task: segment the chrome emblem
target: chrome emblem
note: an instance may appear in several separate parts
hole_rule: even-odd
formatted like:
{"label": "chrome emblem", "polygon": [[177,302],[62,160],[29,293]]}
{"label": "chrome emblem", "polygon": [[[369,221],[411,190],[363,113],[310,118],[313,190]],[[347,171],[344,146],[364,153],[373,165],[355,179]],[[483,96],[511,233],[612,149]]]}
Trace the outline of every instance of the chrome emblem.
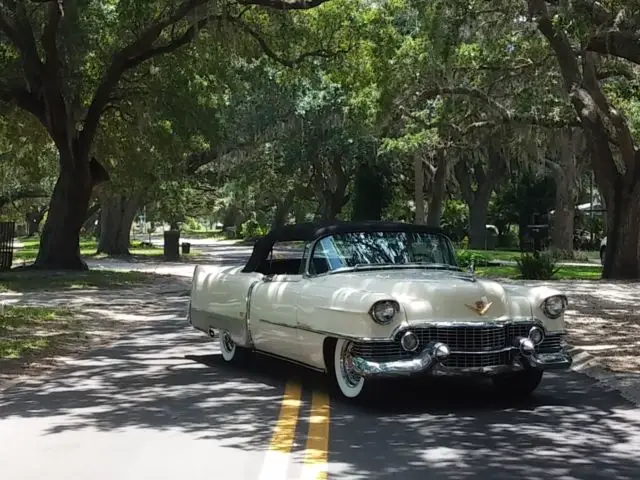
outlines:
{"label": "chrome emblem", "polygon": [[470,305],[466,304],[467,307],[474,311],[480,316],[486,315],[490,308],[493,302],[488,301],[487,297],[483,297],[480,300],[475,302],[474,305]]}

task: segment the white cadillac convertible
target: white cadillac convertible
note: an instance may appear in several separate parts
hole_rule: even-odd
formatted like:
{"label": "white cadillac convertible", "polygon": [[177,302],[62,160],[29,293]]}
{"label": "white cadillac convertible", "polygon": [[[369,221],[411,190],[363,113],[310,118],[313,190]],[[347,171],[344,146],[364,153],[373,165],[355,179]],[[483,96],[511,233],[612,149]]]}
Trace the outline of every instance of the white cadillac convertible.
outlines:
{"label": "white cadillac convertible", "polygon": [[[453,245],[440,229],[419,225],[383,222],[346,222],[330,224],[296,224],[274,230],[256,242],[251,256],[245,266],[197,266],[194,272],[188,318],[192,326],[218,339],[223,358],[228,362],[249,351],[270,355],[328,373],[341,393],[348,398],[358,397],[373,380],[408,375],[486,375],[507,394],[528,395],[537,388],[546,369],[567,369],[573,361],[564,348],[566,296],[551,288],[508,285],[476,277],[458,266]],[[276,247],[283,242],[298,242],[300,247],[284,254]]]}

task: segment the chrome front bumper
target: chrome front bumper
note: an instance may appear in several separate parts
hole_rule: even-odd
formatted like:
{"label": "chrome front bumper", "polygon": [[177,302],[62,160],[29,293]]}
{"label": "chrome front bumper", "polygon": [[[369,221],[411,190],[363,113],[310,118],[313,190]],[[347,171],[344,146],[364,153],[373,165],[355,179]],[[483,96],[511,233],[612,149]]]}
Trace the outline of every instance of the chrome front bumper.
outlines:
{"label": "chrome front bumper", "polygon": [[429,344],[418,354],[412,358],[379,362],[357,356],[352,357],[353,366],[356,372],[364,377],[388,377],[424,374],[431,375],[493,375],[533,368],[546,370],[555,369],[568,369],[572,363],[572,357],[564,349],[558,352],[550,353],[536,353],[534,343],[527,337],[518,337],[510,349],[513,354],[511,363],[506,365],[461,368],[444,366],[443,363],[451,353],[448,346],[441,342],[433,342]]}

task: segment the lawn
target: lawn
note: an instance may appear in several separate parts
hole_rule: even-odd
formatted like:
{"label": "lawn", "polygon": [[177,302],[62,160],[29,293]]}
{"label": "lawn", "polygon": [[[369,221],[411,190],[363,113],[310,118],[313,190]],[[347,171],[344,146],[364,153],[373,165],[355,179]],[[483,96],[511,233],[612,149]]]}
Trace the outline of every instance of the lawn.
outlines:
{"label": "lawn", "polygon": [[[488,260],[501,261],[514,261],[521,256],[520,251],[500,250],[465,250],[471,253],[479,255],[487,258]],[[595,251],[574,251],[575,259],[573,260],[566,260],[573,262],[599,262],[600,260],[599,252]],[[460,251],[461,249],[456,249]]]}
{"label": "lawn", "polygon": [[32,270],[24,270],[18,271],[0,272],[0,291],[17,291],[21,292],[28,291],[86,289],[108,288],[108,289],[133,287],[142,284],[151,282],[157,277],[151,273],[129,271],[92,270],[81,272],[59,272]]}
{"label": "lawn", "polygon": [[4,306],[0,315],[0,368],[5,360],[20,360],[53,353],[74,341],[81,340],[84,334],[81,322],[74,319],[71,311],[61,308],[29,307],[12,307]]}
{"label": "lawn", "polygon": [[[23,244],[23,248],[14,248],[14,262],[20,263],[24,262],[29,263],[34,261],[38,253],[40,240],[36,237],[21,237],[17,239]],[[140,258],[149,257],[162,257],[164,252],[162,247],[154,246],[148,243],[135,240],[131,242],[131,246],[129,250],[132,256]],[[104,254],[96,254],[97,248],[97,242],[93,239],[82,238],[80,242],[80,252],[82,256],[98,259],[109,257]],[[192,248],[190,254],[186,255],[182,255],[182,257],[193,257],[200,254]]]}
{"label": "lawn", "polygon": [[[600,280],[603,269],[599,266],[560,266],[556,274],[554,275],[553,280]],[[476,267],[476,273],[480,276],[491,278],[504,278],[521,279],[520,273],[517,267],[513,266],[493,266],[489,267]]]}

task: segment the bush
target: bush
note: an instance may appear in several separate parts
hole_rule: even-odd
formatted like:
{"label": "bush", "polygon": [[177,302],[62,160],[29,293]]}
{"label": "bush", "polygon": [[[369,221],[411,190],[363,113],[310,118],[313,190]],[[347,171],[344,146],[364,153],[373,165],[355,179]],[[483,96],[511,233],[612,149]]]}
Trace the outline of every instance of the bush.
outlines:
{"label": "bush", "polygon": [[194,232],[206,230],[203,224],[199,222],[196,218],[192,217],[187,217],[185,222],[184,225],[184,229],[185,231]]}
{"label": "bush", "polygon": [[484,266],[488,265],[490,259],[485,255],[467,250],[462,249],[457,252],[457,259],[459,266],[464,268],[468,267],[472,262],[476,266]]}
{"label": "bush", "polygon": [[240,235],[245,239],[264,235],[268,232],[268,228],[261,226],[256,219],[251,218],[240,225]]}
{"label": "bush", "polygon": [[557,267],[556,260],[553,255],[548,252],[534,252],[533,254],[523,253],[520,258],[516,260],[517,267],[523,279],[536,280],[549,280],[556,274],[560,267]]}

